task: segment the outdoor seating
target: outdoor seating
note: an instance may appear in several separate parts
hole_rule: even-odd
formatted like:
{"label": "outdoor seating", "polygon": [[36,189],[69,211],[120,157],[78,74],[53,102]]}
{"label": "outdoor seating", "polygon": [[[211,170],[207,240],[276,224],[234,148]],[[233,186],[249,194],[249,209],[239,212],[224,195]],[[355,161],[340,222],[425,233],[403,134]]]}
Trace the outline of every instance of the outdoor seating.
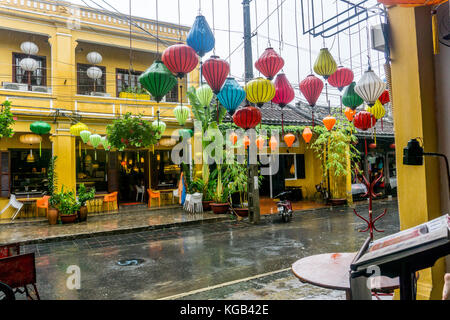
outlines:
{"label": "outdoor seating", "polygon": [[143,202],[144,195],[145,191],[145,187],[143,186],[141,186],[135,185],[136,191],[136,201],[138,201],[139,197],[140,194],[141,198],[141,202]]}
{"label": "outdoor seating", "polygon": [[190,198],[186,207],[186,211],[193,213],[203,212],[203,208],[202,201],[203,194],[201,193],[195,193],[191,195],[190,194]]}
{"label": "outdoor seating", "polygon": [[22,208],[24,204],[16,200],[16,198],[14,194],[11,194],[9,203],[3,209],[0,213],[1,216],[9,207],[12,207],[16,209],[16,210],[11,219],[12,220],[14,220]]}
{"label": "outdoor seating", "polygon": [[50,196],[43,196],[43,198],[36,201],[36,216],[38,216],[39,210],[40,209],[45,209],[46,211],[46,215],[47,217],[49,202]]}
{"label": "outdoor seating", "polygon": [[[103,203],[103,209],[104,211],[113,211],[116,209],[117,199],[118,192],[114,192],[104,196]],[[105,210],[105,206],[106,206],[106,210]]]}
{"label": "outdoor seating", "polygon": [[151,189],[147,189],[149,197],[148,202],[148,208],[151,208],[151,200],[154,199],[158,198],[158,202],[159,208],[161,205],[161,201],[160,192],[158,191],[154,191]]}
{"label": "outdoor seating", "polygon": [[178,189],[174,189],[173,191],[172,204],[175,204],[175,198],[179,198],[180,196],[179,197],[179,193]]}
{"label": "outdoor seating", "polygon": [[35,256],[34,252],[29,254],[17,255],[0,259],[0,282],[2,282],[14,290],[15,293],[25,293],[28,299],[33,300],[33,297],[27,286],[32,285],[34,292],[35,299],[41,300],[36,285],[36,279]]}

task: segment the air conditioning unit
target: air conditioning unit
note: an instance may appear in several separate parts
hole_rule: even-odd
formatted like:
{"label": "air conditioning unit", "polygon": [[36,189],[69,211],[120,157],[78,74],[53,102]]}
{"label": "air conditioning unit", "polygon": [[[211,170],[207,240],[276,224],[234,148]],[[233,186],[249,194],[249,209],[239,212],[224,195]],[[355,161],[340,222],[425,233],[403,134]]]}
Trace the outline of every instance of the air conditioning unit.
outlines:
{"label": "air conditioning unit", "polygon": [[44,86],[32,86],[32,91],[36,92],[51,93],[51,88]]}
{"label": "air conditioning unit", "polygon": [[28,91],[28,85],[26,84],[12,83],[8,82],[4,82],[2,83],[3,89],[11,90],[15,90]]}
{"label": "air conditioning unit", "polygon": [[385,40],[381,24],[375,26],[371,26],[370,30],[371,38],[371,46],[373,50],[375,50],[383,52],[385,51]]}
{"label": "air conditioning unit", "polygon": [[91,92],[91,96],[96,96],[105,97],[109,97],[112,95],[108,93],[96,92]]}

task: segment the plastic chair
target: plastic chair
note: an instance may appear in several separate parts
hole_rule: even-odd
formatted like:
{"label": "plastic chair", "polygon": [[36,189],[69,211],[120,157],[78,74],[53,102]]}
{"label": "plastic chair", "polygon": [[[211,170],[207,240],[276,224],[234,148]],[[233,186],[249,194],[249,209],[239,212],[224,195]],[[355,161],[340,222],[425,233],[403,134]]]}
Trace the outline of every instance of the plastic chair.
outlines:
{"label": "plastic chair", "polygon": [[203,212],[202,197],[203,195],[200,193],[195,193],[191,195],[187,208],[187,211],[192,213]]}
{"label": "plastic chair", "polygon": [[175,204],[175,198],[179,198],[180,197],[179,195],[179,191],[180,190],[177,189],[173,190],[172,203],[173,204]]}
{"label": "plastic chair", "polygon": [[50,196],[43,196],[43,198],[37,200],[36,203],[36,216],[38,216],[39,210],[41,208],[45,209],[46,211],[46,217],[47,217],[49,202]]}
{"label": "plastic chair", "polygon": [[184,210],[188,211],[188,210],[192,196],[192,194],[186,194],[186,195],[183,207]]}
{"label": "plastic chair", "polygon": [[159,207],[161,206],[161,202],[160,193],[159,191],[154,191],[151,189],[147,189],[149,197],[148,204],[148,208],[151,208],[151,201],[153,198],[158,199],[158,203]]}
{"label": "plastic chair", "polygon": [[115,192],[108,194],[104,196],[103,203],[103,210],[106,203],[107,210],[105,211],[111,211],[110,209],[110,205],[114,206],[112,208],[113,211],[115,209],[115,205],[113,204],[117,203],[117,196],[118,192]]}
{"label": "plastic chair", "polygon": [[145,187],[143,186],[141,186],[135,185],[136,191],[136,200],[137,202],[140,194],[141,196],[141,202],[143,202],[143,199],[145,191]]}
{"label": "plastic chair", "polygon": [[16,209],[16,210],[11,219],[12,220],[14,220],[22,208],[24,204],[16,200],[16,198],[14,194],[11,194],[9,203],[6,205],[0,213],[0,215],[4,213],[9,207],[12,207]]}

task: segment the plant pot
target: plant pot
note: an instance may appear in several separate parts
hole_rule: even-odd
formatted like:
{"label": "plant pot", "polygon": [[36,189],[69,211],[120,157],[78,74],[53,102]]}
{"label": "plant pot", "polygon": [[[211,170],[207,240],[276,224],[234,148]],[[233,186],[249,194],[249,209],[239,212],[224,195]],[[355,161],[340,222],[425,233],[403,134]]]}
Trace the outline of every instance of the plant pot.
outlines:
{"label": "plant pot", "polygon": [[234,210],[238,216],[243,217],[248,217],[248,208],[234,208]]}
{"label": "plant pot", "polygon": [[63,224],[67,224],[76,222],[77,218],[78,218],[78,214],[74,213],[75,214],[67,215],[61,215],[60,217]]}
{"label": "plant pot", "polygon": [[224,214],[228,211],[229,207],[229,204],[227,203],[211,203],[210,205],[212,210],[214,214]]}
{"label": "plant pot", "polygon": [[78,218],[80,222],[86,221],[87,219],[88,209],[87,211],[87,206],[81,206],[78,212]]}
{"label": "plant pot", "polygon": [[203,211],[210,211],[211,209],[211,203],[213,203],[213,201],[202,201],[203,209]]}
{"label": "plant pot", "polygon": [[58,209],[50,207],[49,206],[47,217],[50,225],[56,225],[58,221],[59,212]]}

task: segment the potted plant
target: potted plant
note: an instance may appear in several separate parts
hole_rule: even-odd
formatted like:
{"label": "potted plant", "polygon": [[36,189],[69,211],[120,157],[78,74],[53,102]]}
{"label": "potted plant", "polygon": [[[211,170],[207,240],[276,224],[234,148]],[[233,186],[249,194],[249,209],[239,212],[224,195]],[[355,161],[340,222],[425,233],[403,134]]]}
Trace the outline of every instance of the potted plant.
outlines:
{"label": "potted plant", "polygon": [[244,217],[248,216],[248,207],[244,200],[248,192],[248,181],[247,168],[245,163],[243,164],[231,164],[227,165],[224,175],[224,179],[228,186],[231,195],[238,194],[239,198],[239,204],[233,203],[233,196],[231,197],[233,209],[238,216]]}
{"label": "potted plant", "polygon": [[48,193],[50,196],[49,201],[49,205],[47,217],[50,225],[56,225],[58,220],[59,214],[58,210],[59,202],[59,194],[56,193],[55,190],[57,182],[57,176],[55,171],[55,167],[57,156],[53,156],[50,160],[49,166],[47,171],[48,189]]}
{"label": "potted plant", "polygon": [[229,207],[228,199],[230,195],[230,190],[227,184],[223,184],[222,177],[222,165],[218,164],[216,168],[211,175],[210,179],[214,179],[214,182],[215,190],[214,194],[212,198],[213,202],[210,204],[212,211],[216,214],[223,214],[228,211]]}
{"label": "potted plant", "polygon": [[213,202],[214,190],[214,181],[210,178],[207,183],[202,179],[197,179],[193,181],[194,187],[194,191],[197,192],[202,193],[203,195],[202,203],[203,207],[203,211],[210,211],[211,209],[211,205],[209,205]]}
{"label": "potted plant", "polygon": [[133,99],[140,100],[150,100],[151,98],[150,94],[143,88],[139,87],[123,87],[121,92],[119,94],[119,98]]}
{"label": "potted plant", "polygon": [[60,218],[63,224],[72,223],[76,221],[78,217],[77,211],[79,210],[80,204],[77,200],[74,192],[72,191],[64,192],[64,185],[59,195],[59,206]]}
{"label": "potted plant", "polygon": [[95,195],[95,188],[90,188],[90,190],[87,189],[84,184],[80,184],[78,191],[78,201],[80,205],[79,213],[78,218],[80,222],[86,221],[88,212],[86,204],[87,201],[94,199]]}

